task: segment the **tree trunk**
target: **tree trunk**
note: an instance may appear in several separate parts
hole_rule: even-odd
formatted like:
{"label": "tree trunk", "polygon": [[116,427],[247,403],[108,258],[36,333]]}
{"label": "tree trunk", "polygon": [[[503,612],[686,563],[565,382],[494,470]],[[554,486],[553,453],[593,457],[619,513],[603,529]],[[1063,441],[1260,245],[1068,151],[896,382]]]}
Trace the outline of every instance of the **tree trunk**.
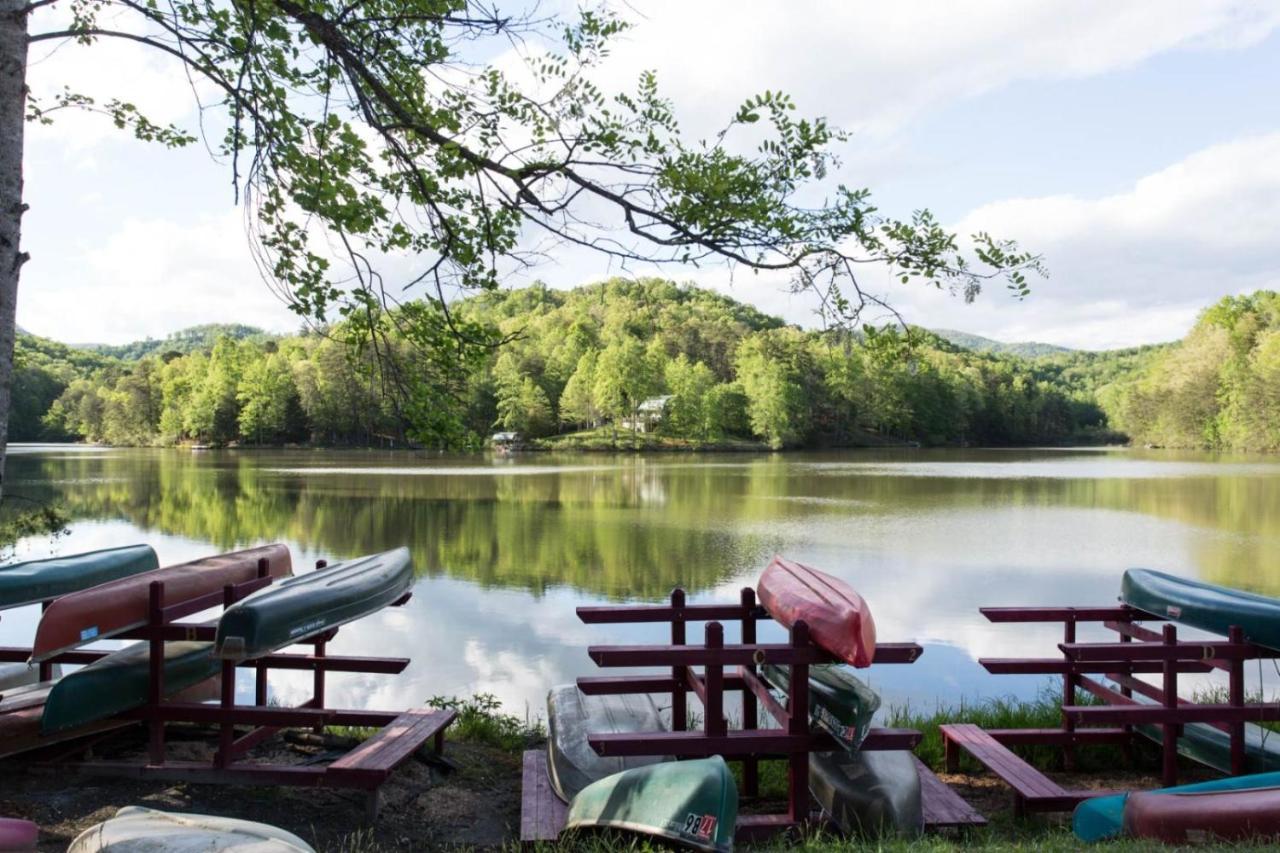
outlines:
{"label": "tree trunk", "polygon": [[26,0],[0,0],[0,497],[3,493],[3,474],[10,413],[16,321],[16,302],[20,271],[27,257],[20,249],[21,220],[24,210],[22,196],[26,85],[25,79],[28,45]]}

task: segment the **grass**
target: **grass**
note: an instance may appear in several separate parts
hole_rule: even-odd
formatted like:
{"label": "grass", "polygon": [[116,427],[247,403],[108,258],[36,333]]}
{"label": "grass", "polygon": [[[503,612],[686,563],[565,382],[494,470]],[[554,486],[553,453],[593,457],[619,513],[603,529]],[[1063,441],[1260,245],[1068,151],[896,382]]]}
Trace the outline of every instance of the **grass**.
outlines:
{"label": "grass", "polygon": [[517,753],[538,743],[545,738],[546,732],[540,718],[522,718],[501,712],[501,703],[493,694],[481,693],[469,698],[447,697],[434,697],[426,703],[432,708],[457,710],[458,717],[449,729],[449,738],[487,745],[504,751]]}

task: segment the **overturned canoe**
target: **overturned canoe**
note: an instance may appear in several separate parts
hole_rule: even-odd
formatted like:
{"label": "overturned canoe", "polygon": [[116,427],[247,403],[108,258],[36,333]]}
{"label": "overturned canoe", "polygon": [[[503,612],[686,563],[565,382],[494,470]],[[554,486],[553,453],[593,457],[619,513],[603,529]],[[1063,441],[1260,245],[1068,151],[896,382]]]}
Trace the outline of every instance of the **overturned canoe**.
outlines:
{"label": "overturned canoe", "polygon": [[913,755],[909,750],[884,750],[886,751],[814,753],[810,758],[809,784],[815,800],[846,834],[864,837],[878,837],[890,835],[919,836],[924,827],[921,786]]}
{"label": "overturned canoe", "polygon": [[[0,696],[7,696],[15,688],[34,684],[38,681],[39,669],[24,662],[15,662],[13,663],[0,663]],[[61,665],[55,664],[52,668],[51,676],[55,679],[62,675]]]}
{"label": "overturned canoe", "polygon": [[26,820],[11,818],[0,818],[0,851],[7,853],[21,851],[37,851],[39,828],[35,823]]}
{"label": "overturned canoe", "polygon": [[[52,686],[45,701],[42,719],[42,732],[51,734],[108,718],[146,703],[149,690],[149,643],[137,643],[110,654],[61,679]],[[164,692],[166,696],[182,691],[210,678],[220,671],[221,663],[212,653],[212,644],[205,642],[169,642],[164,644]]]}
{"label": "overturned canoe", "polygon": [[219,622],[216,635],[216,654],[225,659],[242,660],[263,655],[376,612],[401,598],[408,592],[413,581],[413,570],[409,549],[403,548],[347,561],[291,578],[252,594],[226,610]]}
{"label": "overturned canoe", "polygon": [[1156,840],[1176,844],[1274,839],[1280,835],[1280,786],[1216,792],[1136,792],[1127,797],[1123,814],[1123,833],[1130,837]]}
{"label": "overturned canoe", "polygon": [[[1085,800],[1076,807],[1072,820],[1072,828],[1077,837],[1086,842],[1100,841],[1120,835],[1125,826],[1125,814],[1127,801],[1136,794],[1125,793]],[[1280,772],[1226,778],[1151,791],[1144,794],[1191,794],[1273,789],[1280,787]]]}
{"label": "overturned canoe", "polygon": [[812,641],[854,667],[868,667],[874,656],[876,635],[874,622],[869,608],[861,596],[843,581],[804,565],[775,556],[760,578],[757,588],[759,601],[773,618],[788,629],[801,619],[807,624]]}
{"label": "overturned canoe", "polygon": [[314,849],[296,835],[266,824],[231,818],[192,814],[164,812],[141,807],[131,806],[120,809],[114,817],[83,832],[71,844],[66,853],[153,853],[160,850],[169,853],[206,853],[210,851],[233,851],[237,853],[314,853]]}
{"label": "overturned canoe", "polygon": [[40,560],[18,563],[0,568],[0,609],[45,601],[120,578],[158,568],[159,564],[155,551],[149,545],[134,545]]}
{"label": "overturned canoe", "polygon": [[727,851],[732,848],[737,812],[737,789],[732,775],[722,757],[662,763],[632,769],[607,777],[584,788],[570,803],[566,829],[597,828],[622,830],[644,834],[708,851]]}
{"label": "overturned canoe", "polygon": [[[1231,774],[1230,743],[1230,734],[1207,723],[1184,724],[1176,745],[1178,753],[1227,774]],[[1260,773],[1280,771],[1280,735],[1255,724],[1248,723],[1244,725],[1245,769],[1246,773]],[[1163,728],[1157,725],[1140,725],[1133,728],[1140,734],[1157,743],[1161,743],[1163,739]]]}
{"label": "overturned canoe", "polygon": [[[810,724],[829,734],[847,751],[856,751],[864,740],[881,702],[879,695],[842,665],[816,665],[809,668]],[[790,670],[789,666],[765,665],[761,671],[766,682],[776,689],[786,692],[789,688]]]}
{"label": "overturned canoe", "polygon": [[574,683],[553,687],[548,696],[548,773],[554,792],[567,803],[589,784],[628,769],[674,760],[671,756],[602,757],[593,750],[587,740],[589,734],[655,732],[666,729],[659,709],[650,696],[633,694],[597,696],[583,694]]}
{"label": "overturned canoe", "polygon": [[32,657],[34,661],[44,660],[87,642],[112,636],[147,624],[151,582],[164,582],[165,602],[170,605],[219,591],[226,585],[246,582],[258,577],[259,561],[266,561],[268,576],[278,578],[290,575],[292,566],[288,548],[280,543],[210,557],[117,579],[55,600],[41,616],[34,640]]}
{"label": "overturned canoe", "polygon": [[1132,607],[1185,625],[1225,636],[1231,626],[1239,626],[1248,641],[1273,649],[1280,649],[1280,599],[1215,585],[1145,569],[1130,569],[1124,573],[1120,600]]}

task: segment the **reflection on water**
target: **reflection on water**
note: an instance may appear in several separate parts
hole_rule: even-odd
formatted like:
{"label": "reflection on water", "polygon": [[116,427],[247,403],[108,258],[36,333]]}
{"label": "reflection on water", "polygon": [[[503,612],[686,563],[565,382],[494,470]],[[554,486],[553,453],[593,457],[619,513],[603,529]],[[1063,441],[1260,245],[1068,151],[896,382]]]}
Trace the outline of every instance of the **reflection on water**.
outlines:
{"label": "reflection on water", "polygon": [[[777,551],[847,578],[869,599],[884,640],[919,640],[929,651],[913,666],[878,668],[872,678],[888,700],[928,704],[991,692],[1034,693],[1037,680],[985,676],[973,661],[980,655],[1051,654],[1058,639],[1052,626],[991,626],[976,613],[980,605],[1111,602],[1124,567],[1141,565],[1280,594],[1280,567],[1271,559],[1280,538],[1280,464],[1267,459],[1116,451],[870,451],[785,455],[522,457],[501,460],[373,452],[288,451],[192,452],[42,446],[18,449],[9,461],[7,488],[27,497],[61,499],[75,519],[71,535],[51,546],[61,554],[134,541],[151,541],[165,563],[277,539],[291,544],[301,565],[317,558],[338,559],[408,544],[420,577],[412,602],[344,630],[334,651],[412,656],[414,663],[404,677],[334,677],[336,702],[401,708],[432,695],[493,691],[515,711],[539,711],[547,686],[593,670],[582,648],[588,643],[655,640],[654,626],[581,626],[573,607],[598,601],[657,600],[681,584],[698,600],[735,598]],[[36,614],[17,612],[0,621],[0,642],[26,641]],[[283,699],[301,698],[309,682],[283,674],[273,686]],[[24,543],[22,557],[42,555],[52,547],[44,540]]]}

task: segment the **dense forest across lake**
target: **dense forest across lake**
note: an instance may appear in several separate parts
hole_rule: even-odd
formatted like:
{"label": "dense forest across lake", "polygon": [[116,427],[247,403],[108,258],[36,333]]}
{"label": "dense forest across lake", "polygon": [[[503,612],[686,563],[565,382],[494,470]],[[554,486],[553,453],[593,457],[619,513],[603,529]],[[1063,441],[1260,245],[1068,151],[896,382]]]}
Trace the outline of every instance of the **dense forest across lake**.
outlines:
{"label": "dense forest across lake", "polygon": [[340,327],[278,337],[244,326],[209,326],[126,346],[73,347],[26,334],[18,340],[11,436],[14,440],[82,439],[120,445],[196,443],[478,446],[496,429],[561,446],[580,435],[629,445],[647,404],[659,403],[644,440],[687,446],[760,444],[772,447],[833,446],[897,443],[996,445],[1050,444],[1124,439],[1170,446],[1280,450],[1280,296],[1270,292],[1225,299],[1206,311],[1184,341],[1101,353],[1040,345],[1005,345],[961,333],[913,329],[803,330],[716,292],[655,280],[612,280],[567,291],[538,285],[469,299],[451,306],[457,320],[502,342],[440,374],[414,370],[414,350],[391,335],[381,348],[351,346]]}

